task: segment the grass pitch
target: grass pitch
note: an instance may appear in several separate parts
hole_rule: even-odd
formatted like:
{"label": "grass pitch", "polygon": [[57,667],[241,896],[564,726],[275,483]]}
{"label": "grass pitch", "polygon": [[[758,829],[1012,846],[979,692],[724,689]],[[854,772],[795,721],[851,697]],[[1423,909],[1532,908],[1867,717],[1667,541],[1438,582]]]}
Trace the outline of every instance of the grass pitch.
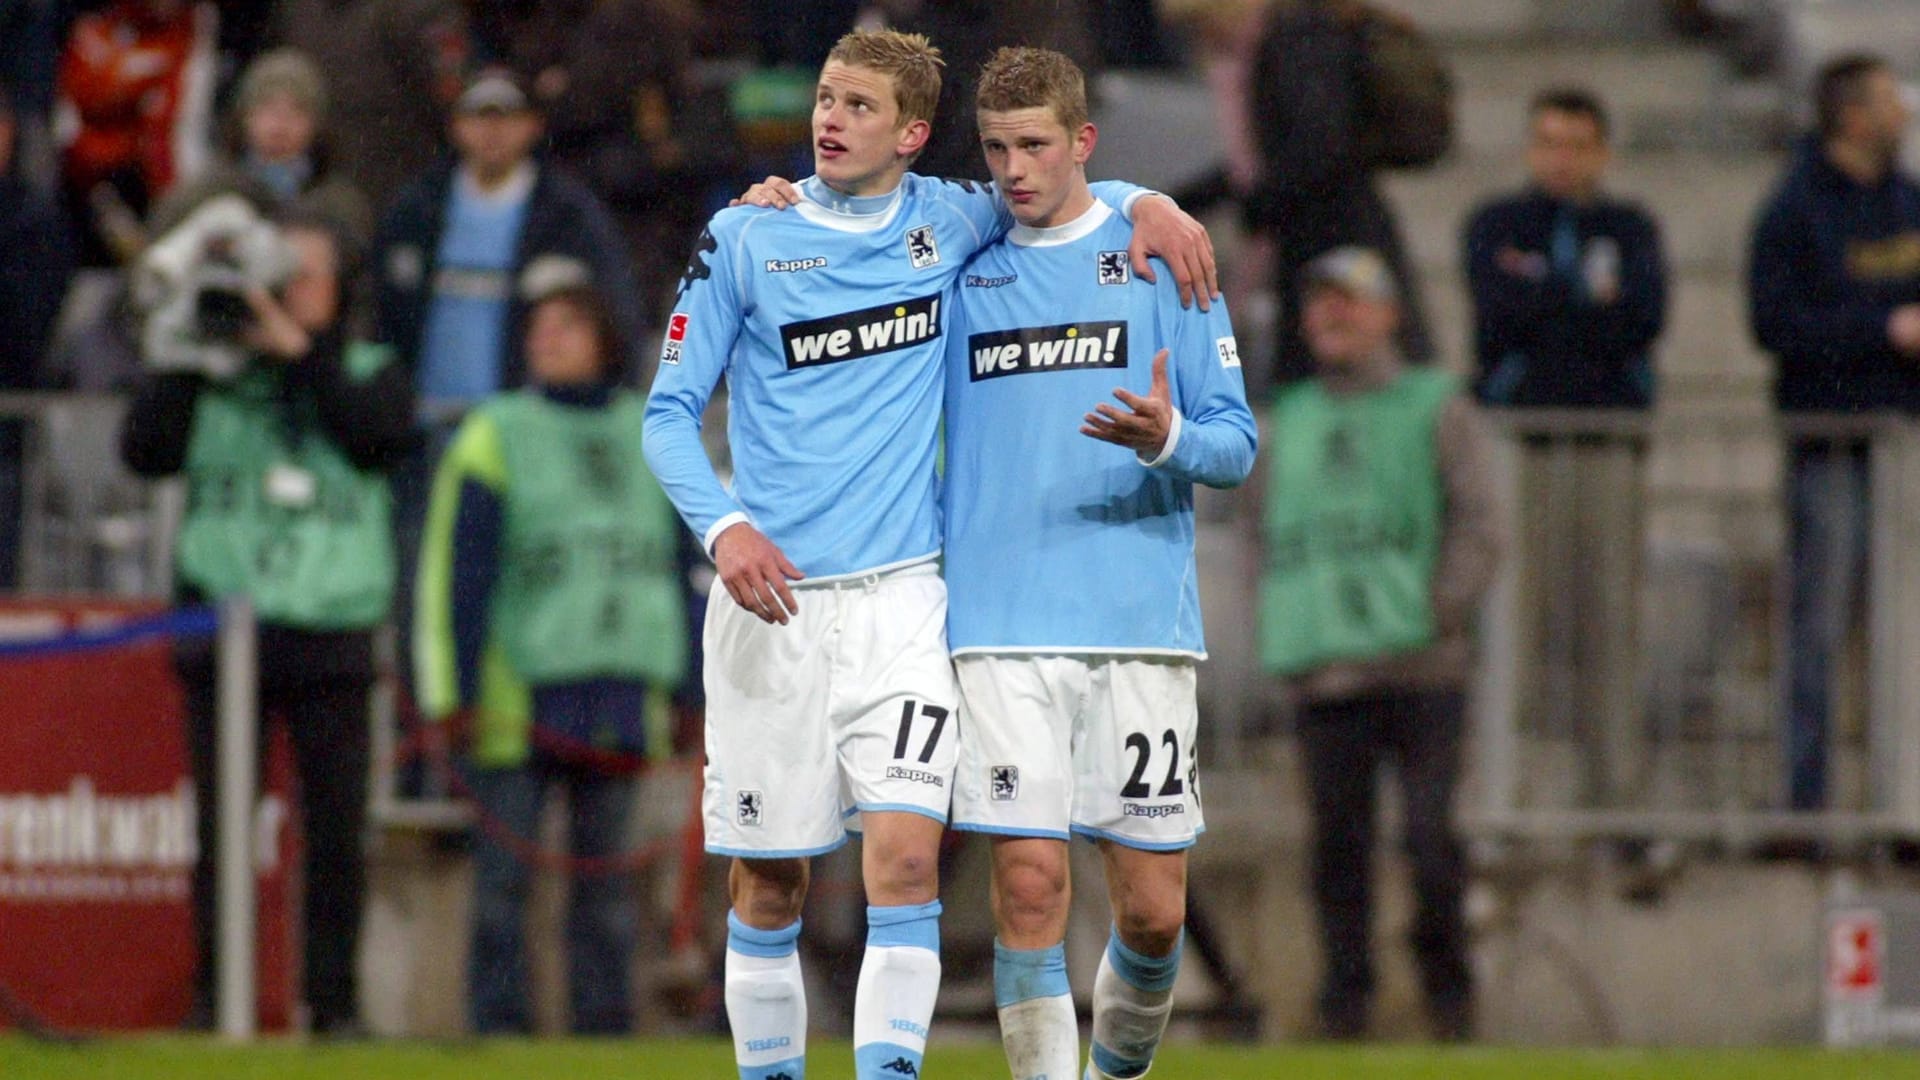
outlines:
{"label": "grass pitch", "polygon": [[[728,1080],[735,1076],[729,1044],[718,1040],[493,1040],[462,1042],[374,1041],[348,1045],[272,1041],[244,1047],[179,1037],[106,1039],[68,1047],[44,1044],[0,1035],[0,1076],[9,1080],[646,1080]],[[1344,1047],[1233,1047],[1176,1043],[1166,1049],[1150,1076],[1156,1080],[1920,1080],[1920,1052],[1840,1053],[1811,1049],[1675,1050],[1530,1050],[1486,1047],[1440,1048],[1407,1045]],[[997,1043],[941,1043],[937,1038],[926,1063],[934,1080],[1001,1080],[1008,1075]],[[845,1042],[815,1040],[809,1055],[809,1073],[818,1080],[846,1080],[852,1073],[852,1052]]]}

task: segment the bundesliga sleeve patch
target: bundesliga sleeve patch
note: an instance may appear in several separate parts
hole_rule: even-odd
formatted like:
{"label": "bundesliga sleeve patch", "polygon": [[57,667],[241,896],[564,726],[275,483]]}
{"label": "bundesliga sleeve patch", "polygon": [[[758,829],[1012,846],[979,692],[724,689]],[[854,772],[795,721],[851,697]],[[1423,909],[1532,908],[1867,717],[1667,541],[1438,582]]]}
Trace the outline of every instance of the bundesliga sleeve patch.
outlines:
{"label": "bundesliga sleeve patch", "polygon": [[681,353],[690,316],[684,313],[674,313],[670,318],[667,332],[663,345],[660,362],[667,365],[679,365],[681,361]]}
{"label": "bundesliga sleeve patch", "polygon": [[1216,339],[1216,349],[1223,368],[1238,368],[1242,366],[1237,350],[1237,343],[1235,338],[1231,336]]}

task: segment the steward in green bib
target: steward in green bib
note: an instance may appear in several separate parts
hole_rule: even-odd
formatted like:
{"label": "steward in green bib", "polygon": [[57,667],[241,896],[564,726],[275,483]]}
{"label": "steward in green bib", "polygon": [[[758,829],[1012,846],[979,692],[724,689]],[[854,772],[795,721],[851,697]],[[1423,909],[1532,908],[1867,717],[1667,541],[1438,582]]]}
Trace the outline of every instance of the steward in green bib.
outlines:
{"label": "steward in green bib", "polygon": [[[575,285],[546,294],[532,308],[526,349],[533,387],[488,399],[463,421],[438,466],[422,548],[415,601],[414,663],[421,707],[431,721],[461,715],[472,724],[463,783],[491,823],[524,840],[536,834],[540,807],[550,787],[565,787],[571,810],[571,854],[597,863],[624,858],[636,767],[647,748],[648,717],[663,717],[667,699],[686,677],[690,644],[687,586],[692,544],[642,458],[642,397],[618,386],[619,358],[626,355],[602,298],[589,288]],[[521,925],[528,878],[523,854],[485,828],[475,842],[476,897],[470,972],[472,1023],[477,1034],[530,1031]],[[635,917],[627,875],[599,866],[573,883],[568,929],[574,1032],[606,1035],[630,1029],[626,967],[634,949]]]}
{"label": "steward in green bib", "polygon": [[1302,334],[1315,363],[1313,375],[1282,392],[1272,407],[1256,488],[1263,567],[1259,584],[1259,656],[1264,669],[1287,680],[1309,790],[1314,830],[1312,880],[1321,933],[1320,1035],[1340,1039],[1365,1036],[1374,981],[1370,941],[1375,804],[1379,773],[1388,765],[1401,790],[1416,904],[1412,941],[1433,1036],[1450,1041],[1472,1036],[1473,992],[1462,903],[1466,874],[1453,814],[1465,727],[1465,691],[1472,668],[1472,619],[1493,577],[1501,538],[1481,417],[1449,373],[1406,365],[1393,342],[1401,305],[1386,261],[1369,248],[1336,248],[1311,262],[1302,280]]}
{"label": "steward in green bib", "polygon": [[[142,334],[145,373],[123,422],[120,452],[131,470],[147,477],[184,476],[187,508],[175,544],[175,598],[194,605],[245,596],[258,619],[258,697],[261,713],[284,719],[299,777],[306,859],[304,980],[313,1029],[318,1034],[359,1031],[355,971],[364,879],[362,850],[370,748],[370,694],[374,681],[373,632],[389,615],[395,572],[387,475],[412,449],[413,378],[384,347],[348,341],[344,311],[352,260],[335,224],[294,209],[276,228],[235,199],[211,202],[157,242],[151,250],[184,256],[174,297],[159,297]],[[206,641],[180,641],[175,656],[186,697],[189,751],[197,792],[199,851],[192,888],[199,956],[193,1019],[211,1019],[216,738],[214,662]],[[204,252],[217,249],[260,254],[261,273],[285,274],[273,292],[259,284],[212,299],[191,294]]]}

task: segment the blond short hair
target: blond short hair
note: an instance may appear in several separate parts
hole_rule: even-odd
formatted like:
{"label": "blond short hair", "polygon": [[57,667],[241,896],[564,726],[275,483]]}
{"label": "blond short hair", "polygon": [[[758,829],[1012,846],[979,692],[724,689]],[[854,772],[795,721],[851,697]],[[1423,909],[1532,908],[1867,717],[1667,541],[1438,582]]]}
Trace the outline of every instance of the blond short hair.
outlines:
{"label": "blond short hair", "polygon": [[842,36],[827,56],[827,60],[874,71],[891,77],[902,126],[915,121],[932,121],[941,90],[941,68],[945,65],[940,52],[925,35],[891,30],[858,30]]}
{"label": "blond short hair", "polygon": [[983,67],[976,92],[976,107],[983,111],[1002,112],[1039,107],[1049,108],[1070,134],[1088,122],[1089,114],[1083,73],[1067,55],[1050,49],[1020,46],[999,48]]}

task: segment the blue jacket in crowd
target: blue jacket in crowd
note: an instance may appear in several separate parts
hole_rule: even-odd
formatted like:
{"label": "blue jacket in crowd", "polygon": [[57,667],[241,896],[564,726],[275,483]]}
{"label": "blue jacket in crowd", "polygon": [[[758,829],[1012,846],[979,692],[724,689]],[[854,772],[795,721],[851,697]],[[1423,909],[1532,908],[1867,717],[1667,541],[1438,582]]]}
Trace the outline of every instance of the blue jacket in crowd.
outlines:
{"label": "blue jacket in crowd", "polygon": [[1602,196],[1584,206],[1559,201],[1536,188],[1483,205],[1471,218],[1465,236],[1465,263],[1475,309],[1476,395],[1484,403],[1495,406],[1648,408],[1655,394],[1651,348],[1663,328],[1667,297],[1666,272],[1657,224],[1639,205]]}
{"label": "blue jacket in crowd", "polygon": [[1887,323],[1896,306],[1920,301],[1920,186],[1896,168],[1875,185],[1862,185],[1832,164],[1816,138],[1803,141],[1784,179],[1762,209],[1753,237],[1750,268],[1751,320],[1757,340],[1779,361],[1775,400],[1783,411],[1859,411],[1894,408],[1920,411],[1920,362],[1896,354],[1887,338]]}

